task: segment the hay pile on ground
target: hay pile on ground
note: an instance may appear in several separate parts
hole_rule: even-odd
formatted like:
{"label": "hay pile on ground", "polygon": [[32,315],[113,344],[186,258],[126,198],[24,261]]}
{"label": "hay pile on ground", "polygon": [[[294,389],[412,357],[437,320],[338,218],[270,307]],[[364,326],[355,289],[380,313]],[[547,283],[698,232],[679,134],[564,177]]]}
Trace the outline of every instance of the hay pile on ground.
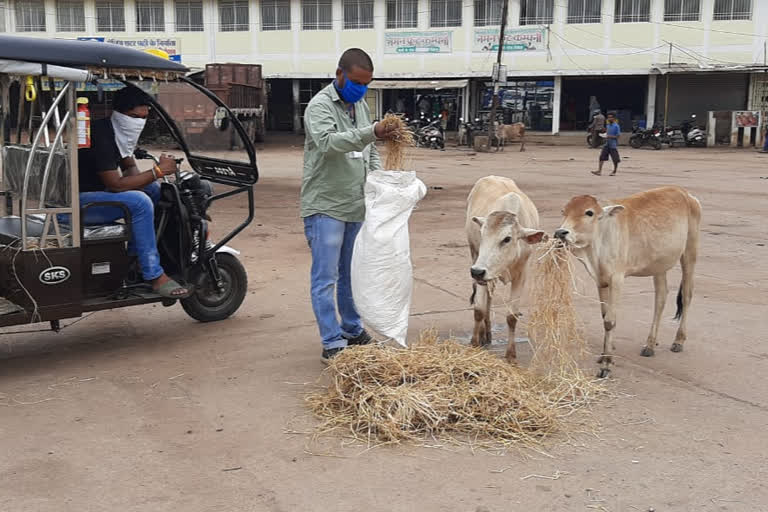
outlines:
{"label": "hay pile on ground", "polygon": [[433,445],[437,443],[468,443],[492,448],[535,447],[554,433],[568,434],[585,427],[572,414],[593,402],[604,390],[603,386],[578,368],[578,361],[586,348],[572,300],[573,280],[566,253],[552,244],[545,244],[536,257],[532,312],[529,331],[536,347],[531,370],[511,365],[484,349],[469,347],[450,340],[440,341],[434,331],[427,331],[408,349],[380,346],[353,347],[342,352],[332,360],[324,374],[331,380],[329,386],[306,397],[310,408],[321,421],[315,432],[319,434],[334,433],[350,437],[369,446],[406,441]]}
{"label": "hay pile on ground", "polygon": [[326,390],[310,394],[307,399],[312,411],[324,421],[318,428],[317,433],[335,431],[371,445],[404,441],[422,442],[435,440],[459,442],[492,440],[502,444],[514,442],[532,443],[554,431],[557,421],[555,413],[531,386],[532,374],[509,364],[483,349],[464,346],[452,341],[440,341],[433,331],[422,333],[421,339],[407,349],[384,346],[355,347],[344,351],[333,359],[326,371],[332,382]]}
{"label": "hay pile on ground", "polygon": [[394,137],[388,139],[385,143],[387,150],[384,166],[384,170],[403,170],[407,153],[407,148],[413,146],[414,143],[413,134],[409,129],[402,117],[394,114],[386,114],[380,123],[387,129],[394,129]]}

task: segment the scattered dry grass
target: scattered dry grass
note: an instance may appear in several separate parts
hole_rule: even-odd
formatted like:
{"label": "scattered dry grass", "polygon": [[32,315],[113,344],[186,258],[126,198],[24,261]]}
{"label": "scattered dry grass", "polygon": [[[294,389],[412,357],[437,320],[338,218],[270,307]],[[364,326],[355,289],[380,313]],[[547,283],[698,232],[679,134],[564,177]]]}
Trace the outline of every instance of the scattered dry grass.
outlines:
{"label": "scattered dry grass", "polygon": [[384,169],[389,170],[403,170],[404,168],[408,148],[414,145],[413,133],[409,129],[402,117],[394,114],[386,114],[380,123],[386,128],[390,128],[394,129],[395,134],[393,138],[386,141],[385,144],[387,151],[384,165]]}
{"label": "scattered dry grass", "polygon": [[307,395],[307,403],[321,423],[315,429],[316,435],[333,433],[348,436],[369,446],[407,441],[422,444],[456,443],[495,449],[532,448],[541,451],[542,442],[555,434],[570,434],[584,429],[584,421],[575,419],[574,414],[597,400],[605,390],[603,385],[579,369],[578,362],[586,350],[580,324],[572,303],[573,280],[566,252],[551,243],[542,245],[533,268],[536,285],[532,299],[533,305],[529,332],[535,346],[531,368],[527,369],[509,364],[486,350],[463,345],[451,340],[440,340],[435,331],[426,331],[407,349],[384,346],[353,347],[342,352],[331,361],[324,375],[330,380],[330,385]]}

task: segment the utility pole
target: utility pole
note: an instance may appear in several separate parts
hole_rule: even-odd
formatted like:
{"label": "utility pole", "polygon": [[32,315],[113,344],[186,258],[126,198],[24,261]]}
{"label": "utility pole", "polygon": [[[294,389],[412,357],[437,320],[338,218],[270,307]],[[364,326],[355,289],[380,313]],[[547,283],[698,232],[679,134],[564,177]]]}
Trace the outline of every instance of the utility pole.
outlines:
{"label": "utility pole", "polygon": [[672,42],[669,42],[669,48],[668,69],[666,74],[665,93],[665,103],[664,120],[662,130],[666,130],[668,123],[669,97],[670,74],[671,70],[673,45]]}
{"label": "utility pole", "polygon": [[508,15],[508,6],[509,0],[504,0],[501,17],[501,22],[499,40],[498,45],[496,67],[497,71],[496,76],[494,76],[494,89],[492,99],[491,115],[488,132],[488,139],[487,148],[490,149],[495,130],[496,115],[498,104],[498,97],[500,73],[503,53],[504,49],[505,33]]}

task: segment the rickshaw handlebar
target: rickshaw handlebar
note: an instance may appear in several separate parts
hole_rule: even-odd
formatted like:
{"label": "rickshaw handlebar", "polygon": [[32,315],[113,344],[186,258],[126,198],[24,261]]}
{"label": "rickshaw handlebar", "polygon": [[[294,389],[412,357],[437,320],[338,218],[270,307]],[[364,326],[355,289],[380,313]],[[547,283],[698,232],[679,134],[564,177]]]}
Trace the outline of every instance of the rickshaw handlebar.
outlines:
{"label": "rickshaw handlebar", "polygon": [[[155,164],[159,164],[159,159],[147,151],[137,147],[134,151],[134,158],[138,160],[154,160]],[[175,158],[177,168],[175,172],[177,179],[179,178],[179,171],[178,167],[184,160],[184,158]],[[167,182],[168,181],[167,176],[163,176],[163,180]]]}

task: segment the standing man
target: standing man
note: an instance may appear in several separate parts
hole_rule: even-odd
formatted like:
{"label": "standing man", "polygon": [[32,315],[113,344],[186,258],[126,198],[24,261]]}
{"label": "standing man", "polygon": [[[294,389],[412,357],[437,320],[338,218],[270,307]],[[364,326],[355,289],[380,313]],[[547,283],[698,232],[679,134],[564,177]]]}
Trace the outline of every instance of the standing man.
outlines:
{"label": "standing man", "polygon": [[589,127],[590,132],[592,137],[591,139],[593,148],[599,147],[600,135],[605,128],[606,119],[603,115],[600,110],[595,110],[593,113],[593,117]]}
{"label": "standing man", "polygon": [[614,168],[610,176],[616,176],[618,165],[620,161],[620,156],[618,150],[618,139],[620,135],[620,127],[613,112],[609,112],[607,118],[606,141],[599,158],[599,167],[597,171],[592,171],[592,174],[599,176],[601,175],[604,162],[608,160],[609,155],[613,162]]}
{"label": "standing man", "polygon": [[355,240],[365,216],[364,188],[367,172],[381,169],[379,154],[373,142],[377,139],[389,139],[393,134],[378,123],[371,125],[369,106],[364,100],[368,85],[373,79],[373,64],[369,56],[361,49],[353,48],[344,52],[339,61],[334,82],[319,92],[308,104],[304,117],[306,135],[301,200],[301,215],[312,256],[311,281],[311,299],[323,346],[322,357],[325,362],[350,345],[364,345],[371,341],[370,335],[364,330],[353,300],[351,289],[351,259]]}

